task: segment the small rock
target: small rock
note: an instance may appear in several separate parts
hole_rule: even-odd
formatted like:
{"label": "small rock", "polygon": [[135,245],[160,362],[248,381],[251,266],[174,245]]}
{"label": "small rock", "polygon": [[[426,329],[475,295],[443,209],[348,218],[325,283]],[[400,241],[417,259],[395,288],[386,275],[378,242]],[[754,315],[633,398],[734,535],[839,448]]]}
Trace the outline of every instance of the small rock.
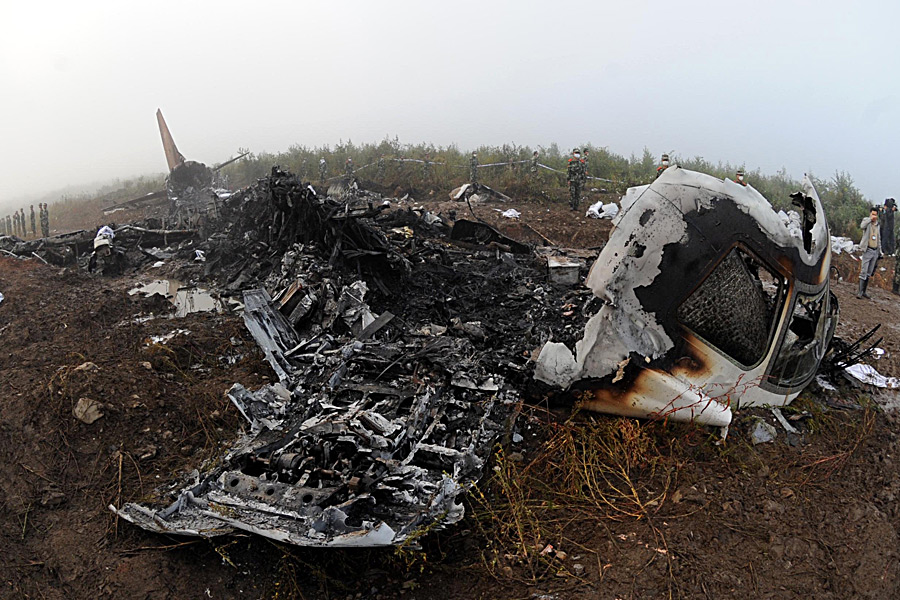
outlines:
{"label": "small rock", "polygon": [[762,420],[757,420],[756,423],[751,431],[751,440],[754,445],[770,442],[776,438],[777,432],[775,428],[771,425]]}
{"label": "small rock", "polygon": [[145,368],[146,370],[150,371],[154,370],[152,364],[148,361],[143,361],[139,363],[141,367]]}
{"label": "small rock", "polygon": [[157,447],[151,444],[144,447],[138,449],[135,453],[139,455],[139,460],[147,460],[155,457],[158,451]]}
{"label": "small rock", "polygon": [[80,398],[73,409],[73,415],[81,421],[87,424],[91,424],[104,416],[101,410],[102,404],[94,400],[87,398]]}
{"label": "small rock", "polygon": [[65,502],[66,498],[65,494],[57,490],[49,489],[43,492],[41,500],[41,505],[48,507],[53,507],[58,506]]}
{"label": "small rock", "polygon": [[94,363],[89,361],[83,363],[74,369],[74,371],[96,372],[100,370],[98,366]]}
{"label": "small rock", "polygon": [[579,563],[575,563],[572,568],[573,570],[573,574],[577,577],[581,577],[584,573],[585,569],[584,565],[583,565]]}

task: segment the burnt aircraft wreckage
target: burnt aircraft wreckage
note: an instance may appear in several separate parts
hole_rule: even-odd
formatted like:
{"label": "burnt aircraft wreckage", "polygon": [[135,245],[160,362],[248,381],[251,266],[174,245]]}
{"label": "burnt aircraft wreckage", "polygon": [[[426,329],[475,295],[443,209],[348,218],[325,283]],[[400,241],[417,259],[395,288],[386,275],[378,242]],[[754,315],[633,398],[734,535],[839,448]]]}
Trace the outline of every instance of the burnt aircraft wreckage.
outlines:
{"label": "burnt aircraft wreckage", "polygon": [[104,214],[111,214],[123,209],[142,208],[148,210],[148,216],[164,218],[167,228],[194,228],[202,218],[218,216],[219,208],[230,193],[222,187],[216,176],[222,168],[246,156],[249,152],[243,152],[237,156],[221,164],[211,168],[203,163],[186,159],[177,148],[161,111],[157,110],[156,117],[169,171],[166,181],[166,189],[154,192],[104,208]]}
{"label": "burnt aircraft wreckage", "polygon": [[793,203],[803,211],[802,231],[792,232],[763,196],[751,187],[672,166],[650,185],[629,189],[609,240],[587,276],[586,284],[604,304],[588,322],[574,353],[564,344],[551,342],[544,346],[536,365],[536,379],[581,392],[584,408],[619,415],[689,420],[726,427],[732,418],[732,407],[788,404],[811,381],[825,355],[837,323],[839,303],[828,287],[831,258],[830,238],[823,207],[810,180],[804,176],[803,189],[792,195]]}
{"label": "burnt aircraft wreckage", "polygon": [[[560,250],[506,244],[504,235],[486,235],[470,222],[455,234],[434,216],[387,208],[383,198],[360,189],[342,198],[320,197],[311,186],[280,170],[226,199],[218,231],[202,243],[208,272],[227,290],[243,290],[244,320],[277,375],[278,382],[251,392],[237,383],[227,394],[248,422],[239,440],[209,469],[160,490],[154,506],[132,504],[110,508],[125,519],[152,531],[212,537],[239,529],[304,546],[376,546],[398,544],[463,517],[460,496],[482,476],[494,444],[512,428],[519,401],[554,393],[578,397],[585,408],[630,416],[680,419],[727,427],[734,407],[758,404],[785,405],[814,377],[834,331],[839,308],[829,288],[830,243],[822,206],[809,181],[792,199],[805,212],[803,231],[791,231],[762,196],[751,188],[672,166],[651,185],[629,190],[609,241],[587,275],[587,289],[571,289],[548,282],[548,261]],[[564,320],[559,314],[574,301],[585,305]]]}

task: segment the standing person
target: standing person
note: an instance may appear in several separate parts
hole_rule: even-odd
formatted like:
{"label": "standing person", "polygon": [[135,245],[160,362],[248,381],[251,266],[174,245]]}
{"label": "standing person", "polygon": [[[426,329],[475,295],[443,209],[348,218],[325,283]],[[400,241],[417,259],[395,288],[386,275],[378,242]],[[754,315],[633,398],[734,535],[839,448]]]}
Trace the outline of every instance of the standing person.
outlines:
{"label": "standing person", "polygon": [[656,177],[658,178],[670,165],[669,158],[669,154],[662,154],[661,158],[661,162],[656,171]]}
{"label": "standing person", "polygon": [[324,158],[325,157],[321,157],[319,162],[318,169],[321,183],[324,183],[327,175],[327,164]]}
{"label": "standing person", "polygon": [[13,215],[14,235],[18,237],[20,236],[19,213],[16,211],[14,211]]}
{"label": "standing person", "polygon": [[22,236],[23,239],[27,237],[26,216],[23,207],[20,210],[20,224]]}
{"label": "standing person", "polygon": [[30,207],[30,223],[32,234],[35,238],[37,234],[36,227],[36,217],[33,205],[33,203]]}
{"label": "standing person", "polygon": [[583,153],[582,160],[584,167],[584,179],[586,180],[589,176],[589,149],[584,147]]}
{"label": "standing person", "polygon": [[469,161],[470,165],[470,183],[477,184],[477,171],[478,165],[477,152],[473,151]]}
{"label": "standing person", "polygon": [[869,278],[874,274],[877,261],[883,255],[880,231],[878,223],[878,207],[872,206],[869,217],[863,219],[860,224],[863,234],[859,246],[863,251],[857,298],[870,298],[866,293]]}
{"label": "standing person", "polygon": [[892,286],[892,293],[896,295],[900,295],[900,266],[896,263],[900,262],[900,256],[895,255],[895,266],[893,279]]}
{"label": "standing person", "polygon": [[5,218],[0,218],[0,233],[5,236],[10,234],[7,231],[6,226],[6,222]]}
{"label": "standing person", "polygon": [[386,167],[385,158],[383,154],[381,154],[378,159],[377,164],[377,178],[379,182],[384,182],[386,174]]}
{"label": "standing person", "polygon": [[572,157],[568,159],[567,174],[567,179],[570,195],[570,206],[573,211],[578,210],[584,177],[584,165],[581,159],[579,148],[575,148],[572,153]]}
{"label": "standing person", "polygon": [[40,205],[40,222],[42,234],[42,237],[46,238],[49,237],[49,215],[47,205],[45,202],[44,204]]}
{"label": "standing person", "polygon": [[354,167],[352,158],[348,157],[345,162],[344,169],[344,174],[348,179],[352,180],[354,175]]}
{"label": "standing person", "polygon": [[736,176],[733,182],[746,187],[747,183],[745,181],[745,173],[743,169],[739,169],[736,173]]}
{"label": "standing person", "polygon": [[893,255],[895,251],[894,222],[894,214],[897,210],[896,201],[892,198],[887,198],[880,210],[881,213],[879,218],[881,239],[883,252],[888,255]]}
{"label": "standing person", "polygon": [[535,150],[532,155],[531,162],[530,172],[532,176],[536,176],[538,170],[538,166],[539,154],[537,150]]}
{"label": "standing person", "polygon": [[13,230],[13,223],[10,215],[6,215],[6,225],[8,233],[8,235],[14,235]]}

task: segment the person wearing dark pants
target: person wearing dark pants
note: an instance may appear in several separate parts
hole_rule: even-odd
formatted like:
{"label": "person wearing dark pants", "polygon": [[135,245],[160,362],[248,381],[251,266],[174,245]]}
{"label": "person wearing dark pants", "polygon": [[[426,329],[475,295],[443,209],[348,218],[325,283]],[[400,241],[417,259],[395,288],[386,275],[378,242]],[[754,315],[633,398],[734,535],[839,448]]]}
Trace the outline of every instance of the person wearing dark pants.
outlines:
{"label": "person wearing dark pants", "polygon": [[859,246],[863,251],[857,298],[870,298],[866,293],[869,278],[874,274],[877,261],[883,254],[881,240],[880,229],[878,223],[878,208],[872,207],[869,217],[863,219],[860,224],[863,234]]}

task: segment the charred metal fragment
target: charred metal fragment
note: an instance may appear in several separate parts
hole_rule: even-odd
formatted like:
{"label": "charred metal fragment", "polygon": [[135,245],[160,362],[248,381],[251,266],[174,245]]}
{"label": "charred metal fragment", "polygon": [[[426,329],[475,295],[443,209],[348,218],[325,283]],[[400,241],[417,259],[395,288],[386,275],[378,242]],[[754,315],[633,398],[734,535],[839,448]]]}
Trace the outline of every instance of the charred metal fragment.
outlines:
{"label": "charred metal fragment", "polygon": [[451,231],[450,238],[456,241],[461,241],[483,246],[496,245],[505,251],[520,254],[531,253],[532,247],[516,241],[504,235],[486,223],[461,219],[456,221]]}

